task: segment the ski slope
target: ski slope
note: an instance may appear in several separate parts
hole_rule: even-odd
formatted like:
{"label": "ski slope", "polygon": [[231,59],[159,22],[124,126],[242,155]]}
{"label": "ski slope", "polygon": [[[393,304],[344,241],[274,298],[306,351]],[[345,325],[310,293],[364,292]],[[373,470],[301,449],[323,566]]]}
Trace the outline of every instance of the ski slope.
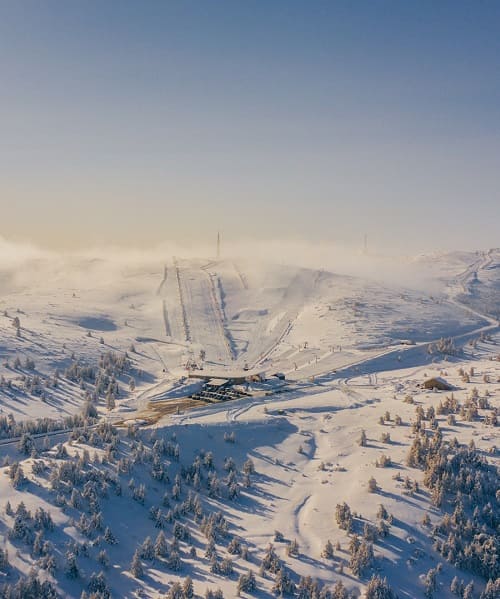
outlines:
{"label": "ski slope", "polygon": [[[174,257],[129,263],[103,259],[76,258],[27,260],[16,271],[5,266],[1,272],[0,327],[0,375],[15,386],[0,388],[0,410],[22,418],[76,413],[81,406],[85,389],[64,380],[56,390],[46,384],[56,371],[62,372],[74,362],[95,365],[105,352],[127,353],[133,365],[121,382],[115,410],[119,411],[174,390],[176,397],[190,363],[221,375],[247,368],[286,373],[288,380],[306,381],[388,354],[404,356],[411,344],[424,347],[436,339],[472,334],[496,323],[489,306],[498,305],[499,252],[495,251],[422,257],[404,264],[410,274],[413,268],[420,284],[410,287],[381,279],[362,277],[246,259],[209,260]],[[41,394],[25,393],[26,377],[40,376],[45,391]],[[35,362],[35,370],[30,373],[24,366],[27,359]],[[19,337],[13,325],[17,316],[21,322]],[[102,397],[98,409],[107,412]],[[22,366],[13,368],[17,357]],[[134,389],[127,383],[134,378]]]}

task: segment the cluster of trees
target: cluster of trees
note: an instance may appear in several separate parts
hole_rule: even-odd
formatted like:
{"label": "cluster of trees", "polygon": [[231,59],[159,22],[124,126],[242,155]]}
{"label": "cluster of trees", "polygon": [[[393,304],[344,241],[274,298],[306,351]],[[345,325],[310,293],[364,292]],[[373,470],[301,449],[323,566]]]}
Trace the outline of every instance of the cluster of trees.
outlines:
{"label": "cluster of trees", "polygon": [[337,523],[340,528],[348,532],[348,533],[352,532],[353,526],[353,516],[349,506],[345,501],[341,504],[337,504],[335,512],[335,518]]}
{"label": "cluster of trees", "polygon": [[390,457],[385,454],[381,454],[377,460],[376,461],[375,465],[379,468],[383,468],[392,466],[392,461]]}
{"label": "cluster of trees", "polygon": [[[94,365],[85,364],[77,361],[73,353],[71,364],[63,371],[63,377],[72,384],[77,385],[84,395],[86,402],[96,402],[101,398],[105,398],[107,408],[112,410],[115,406],[115,401],[122,393],[119,380],[127,374],[126,381],[129,389],[133,391],[135,387],[135,379],[130,375],[133,371],[133,365],[127,353],[120,353],[109,351],[100,355],[98,364]],[[0,389],[6,389],[9,393],[20,392],[30,395],[36,395],[46,401],[49,388],[60,388],[61,375],[57,368],[52,376],[44,376],[39,373],[29,374],[24,373],[17,379],[21,383],[16,383],[11,379],[6,379],[3,374],[0,378]],[[13,365],[15,370],[23,369],[30,371],[35,371],[35,362],[27,356],[24,366],[17,355]]]}
{"label": "cluster of trees", "polygon": [[[93,400],[97,401],[99,397],[105,397],[107,408],[112,410],[115,406],[115,400],[121,393],[118,379],[124,375],[129,374],[132,370],[132,363],[127,353],[122,354],[111,351],[100,354],[99,363],[95,366],[82,364],[77,361],[73,361],[69,367],[64,371],[64,376],[69,380],[79,384],[81,388],[85,388],[85,383],[91,383],[94,387]],[[135,381],[132,377],[128,377],[130,389],[135,388]]]}
{"label": "cluster of trees", "polygon": [[[435,428],[438,424],[435,420],[435,416],[448,415],[447,421],[449,425],[456,425],[456,420],[455,415],[459,415],[462,420],[470,422],[479,419],[479,410],[491,410],[490,414],[484,415],[484,423],[491,426],[498,426],[498,419],[497,408],[493,409],[489,401],[489,393],[486,391],[484,395],[480,395],[476,386],[469,393],[467,398],[462,404],[455,398],[453,392],[450,396],[446,396],[445,401],[441,400],[435,410],[431,406],[427,411],[432,410],[432,415],[431,428]],[[465,373],[461,368],[459,372],[464,377],[469,377],[469,373]],[[430,420],[429,416],[421,418]],[[417,419],[419,419],[419,413],[417,413]],[[470,373],[473,373],[473,369],[471,369]]]}
{"label": "cluster of trees", "polygon": [[0,572],[6,573],[8,570],[10,566],[8,558],[8,551],[3,549],[0,546]]}
{"label": "cluster of trees", "polygon": [[444,401],[441,399],[435,411],[437,415],[443,415],[456,414],[459,412],[460,404],[458,400],[455,397],[452,392],[450,396],[446,396]]}
{"label": "cluster of trees", "polygon": [[[29,371],[34,371],[36,366],[34,361],[31,357],[27,356],[25,358],[24,365],[22,362],[20,357],[16,356],[13,363],[13,366],[15,370],[20,370],[24,368],[25,369]],[[8,366],[8,361],[7,364]]]}
{"label": "cluster of trees", "polygon": [[126,352],[122,354],[113,351],[109,351],[100,355],[97,366],[83,364],[73,359],[71,364],[64,372],[64,376],[69,380],[80,383],[82,380],[91,383],[97,381],[99,377],[107,377],[108,381],[130,371],[132,367],[131,360]]}
{"label": "cluster of trees", "polygon": [[25,478],[24,473],[22,466],[17,462],[13,462],[10,466],[8,470],[8,474],[14,488],[18,489],[23,486],[27,479]]}
{"label": "cluster of trees", "polygon": [[[361,539],[357,534],[353,534],[350,539],[349,549],[350,555],[349,565],[354,575],[361,576],[365,571],[373,566],[374,562],[374,558],[373,543],[377,541],[379,537],[385,537],[388,535],[393,519],[381,503],[377,512],[377,524],[375,525],[365,522],[363,528],[363,534]],[[340,528],[344,530],[349,534],[354,532],[354,515],[347,503],[343,502],[342,504],[337,504],[335,512],[335,519]],[[328,541],[323,551],[322,556],[328,558],[333,558],[333,545]]]}
{"label": "cluster of trees", "polygon": [[[181,463],[181,447],[174,432],[168,437],[150,435],[132,426],[124,434],[105,422],[90,426],[85,420],[80,428],[75,427],[70,436],[70,442],[84,445],[70,456],[64,444],[60,444],[41,459],[33,461],[33,473],[42,475],[49,481],[54,503],[70,514],[70,521],[82,534],[86,541],[69,543],[62,564],[55,556],[50,539],[53,524],[49,513],[39,510],[32,516],[22,503],[14,510],[7,505],[11,540],[18,546],[25,545],[38,566],[53,575],[60,571],[70,578],[80,580],[84,589],[84,596],[105,599],[111,594],[104,572],[112,561],[108,555],[121,540],[117,538],[104,518],[102,504],[111,496],[121,496],[136,500],[146,510],[145,515],[158,530],[133,549],[129,569],[132,576],[140,579],[154,562],[173,572],[182,571],[186,559],[205,561],[213,574],[230,577],[234,575],[234,559],[249,561],[249,548],[233,534],[223,514],[210,508],[214,499],[236,500],[241,488],[250,486],[255,472],[255,464],[249,459],[239,466],[230,455],[217,464],[211,452],[199,450],[188,463]],[[297,579],[278,556],[271,544],[262,557],[259,575],[271,579],[274,594],[309,599],[346,599],[350,596],[340,580],[330,588],[308,577]],[[352,535],[350,543],[350,568],[355,575],[362,575],[374,564],[373,545],[377,538],[388,535],[390,516],[382,506],[378,514],[378,526],[365,524],[362,537]],[[339,526],[350,533],[353,531],[355,517],[347,503],[337,505],[335,515]],[[236,593],[253,592],[258,586],[256,573],[249,570],[239,576]],[[186,577],[184,584],[176,583],[170,587],[167,596],[183,599],[193,596],[192,581]],[[370,583],[372,589],[370,597],[392,599],[392,593],[385,580],[374,578]],[[99,568],[88,577],[84,575],[79,563],[81,557],[94,559]],[[25,454],[31,452],[33,439],[26,432],[20,445]],[[200,533],[206,540],[205,552],[200,555],[196,547]],[[298,545],[292,541],[286,549],[289,556],[298,557]],[[333,559],[334,551],[331,543],[326,543],[324,557]],[[219,599],[223,595],[220,591],[207,589],[205,596]],[[15,478],[22,469],[18,464],[12,464],[9,470]],[[98,449],[91,458],[90,446]]]}
{"label": "cluster of trees", "polygon": [[[56,563],[53,553],[52,546],[49,541],[45,539],[45,534],[53,531],[54,525],[50,513],[39,507],[35,512],[34,517],[22,501],[14,511],[8,501],[5,508],[5,513],[13,519],[13,523],[8,531],[8,535],[11,541],[24,543],[30,548],[31,554],[37,561],[38,566],[53,574],[56,569]],[[5,566],[8,566],[8,562],[7,557],[4,552]],[[0,570],[3,569],[0,562]],[[36,585],[35,581],[31,582]]]}
{"label": "cluster of trees", "polygon": [[441,338],[441,339],[428,345],[428,352],[430,355],[439,354],[448,355],[452,356],[459,355],[461,350],[455,346],[455,344],[452,338]]}
{"label": "cluster of trees", "polygon": [[[166,595],[166,599],[190,599],[194,597],[194,593],[193,582],[189,576],[184,579],[183,583],[177,582],[173,583]],[[220,590],[214,591],[207,589],[205,597],[209,599],[223,599],[223,595]]]}
{"label": "cluster of trees", "polygon": [[[113,426],[104,422],[91,426],[84,422],[70,434],[70,443],[84,444],[84,448],[70,456],[65,445],[59,444],[41,459],[33,461],[33,474],[43,476],[49,481],[54,504],[70,513],[72,523],[88,541],[72,544],[67,550],[64,565],[55,560],[52,545],[42,536],[52,530],[50,515],[38,510],[33,517],[21,503],[15,513],[8,504],[7,511],[12,520],[9,536],[16,544],[25,545],[38,566],[53,574],[62,568],[69,578],[82,579],[78,556],[93,557],[105,570],[109,565],[108,549],[119,542],[104,519],[101,504],[111,495],[128,495],[149,509],[149,517],[159,531],[154,542],[149,535],[135,552],[130,565],[131,574],[139,578],[143,576],[147,563],[156,560],[172,571],[182,570],[182,552],[197,560],[197,552],[192,543],[191,526],[195,525],[207,540],[206,556],[213,574],[230,577],[234,571],[232,555],[248,560],[248,548],[229,532],[229,525],[221,512],[206,511],[198,493],[217,498],[236,499],[241,479],[247,487],[256,469],[251,459],[247,459],[239,470],[233,457],[226,457],[221,468],[217,468],[212,452],[199,451],[191,464],[180,464],[180,446],[174,433],[169,437],[149,438],[135,427],[129,427],[125,437]],[[89,597],[108,597],[109,591],[103,572],[91,575],[86,591]],[[148,501],[147,473],[165,488],[160,505]],[[27,456],[34,448],[34,439],[25,431],[18,445]],[[14,462],[8,469],[14,484],[20,484],[25,478],[20,465]],[[169,592],[171,596],[190,597],[186,589],[173,586]],[[133,478],[122,487],[122,478],[136,470],[141,480],[136,484]],[[100,448],[91,459],[88,446]],[[207,596],[221,597],[220,591],[207,591]],[[246,584],[243,577],[242,588],[251,586],[251,580]],[[219,555],[221,543],[227,554]],[[171,536],[168,542],[167,528]],[[5,419],[5,425],[12,423]]]}
{"label": "cluster of trees", "polygon": [[17,422],[12,414],[6,415],[0,415],[0,439],[4,439],[21,437],[25,434],[33,435],[38,434],[43,434],[60,430],[65,430],[89,426],[95,422],[94,417],[89,418],[81,414],[77,414],[65,417],[59,420],[47,418],[41,418],[34,420],[25,420]]}
{"label": "cluster of trees", "polygon": [[500,578],[495,579],[497,580],[490,579],[487,584],[484,590],[481,594],[480,599],[496,599],[500,594]]}
{"label": "cluster of trees", "polygon": [[437,506],[449,507],[451,512],[446,514],[432,530],[435,541],[434,546],[450,563],[488,579],[500,577],[500,564],[498,557],[500,550],[500,540],[497,533],[500,522],[499,498],[497,493],[500,486],[500,477],[497,469],[488,463],[486,459],[477,451],[472,442],[468,447],[459,445],[456,439],[449,442],[445,442],[439,429],[430,436],[423,432],[417,435],[408,453],[407,462],[410,466],[421,468],[424,472],[424,484],[430,489],[432,502]]}
{"label": "cluster of trees", "polygon": [[24,599],[28,598],[47,599],[58,599],[59,595],[56,590],[53,584],[48,581],[41,581],[34,572],[25,577],[20,577],[18,581],[14,584],[0,584],[0,599]]}
{"label": "cluster of trees", "polygon": [[355,535],[351,537],[349,548],[350,556],[349,566],[354,575],[359,576],[374,564],[374,559],[373,544],[364,539],[360,540],[358,536]]}
{"label": "cluster of trees", "polygon": [[[341,580],[337,581],[333,586],[323,585],[309,576],[302,576],[296,584],[291,574],[277,555],[273,545],[270,543],[262,559],[259,572],[260,576],[265,577],[270,575],[274,577],[274,582],[272,588],[273,593],[280,597],[291,596],[301,599],[347,599],[351,597]],[[355,574],[360,574],[365,568],[372,564],[373,558],[373,552],[371,544],[367,543],[364,539],[360,542],[357,537],[353,537],[352,542],[355,546],[352,552],[351,566]],[[250,592],[256,589],[256,579],[250,571],[248,575],[243,575],[243,581],[250,584],[244,586],[238,585],[239,592],[243,590]],[[323,553],[323,557],[333,557],[333,546],[328,542]],[[378,596],[373,595],[373,599]]]}
{"label": "cluster of trees", "polygon": [[378,575],[374,575],[370,580],[367,585],[365,593],[365,599],[397,599],[397,596],[392,589],[388,583],[386,577],[382,578]]}
{"label": "cluster of trees", "polygon": [[9,531],[9,538],[14,540],[18,539],[30,545],[34,545],[36,539],[40,548],[41,535],[37,535],[38,532],[53,531],[54,525],[50,513],[39,507],[35,512],[34,517],[27,509],[23,501],[19,503],[15,511],[12,510],[9,502],[7,502],[5,509],[7,515],[13,517],[14,521],[12,526]]}
{"label": "cluster of trees", "polygon": [[248,570],[248,572],[243,574],[239,578],[237,588],[237,596],[240,597],[242,592],[251,593],[255,591],[257,587],[257,583],[256,578],[252,570]]}

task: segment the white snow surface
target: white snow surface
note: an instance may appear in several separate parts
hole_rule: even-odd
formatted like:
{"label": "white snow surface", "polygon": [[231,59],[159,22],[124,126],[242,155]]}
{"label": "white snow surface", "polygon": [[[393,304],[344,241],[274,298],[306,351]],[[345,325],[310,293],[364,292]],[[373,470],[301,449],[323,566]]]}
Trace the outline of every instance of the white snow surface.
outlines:
{"label": "white snow surface", "polygon": [[[494,320],[474,305],[467,308],[455,298],[464,292],[455,283],[472,273],[475,265],[485,264],[485,255],[453,254],[405,263],[406,281],[411,279],[412,264],[420,289],[377,280],[378,259],[374,261],[372,278],[347,276],[326,271],[242,260],[216,261],[174,258],[128,264],[122,261],[90,258],[28,258],[14,268],[0,266],[0,374],[14,382],[15,390],[0,392],[0,410],[19,419],[40,416],[53,417],[78,410],[80,393],[64,382],[57,391],[46,393],[45,402],[16,390],[25,371],[12,368],[17,355],[23,364],[27,357],[34,360],[37,374],[45,378],[70,366],[72,358],[92,366],[105,351],[129,352],[137,374],[135,392],[130,394],[125,384],[117,405],[126,399],[146,398],[156,382],[164,390],[187,374],[186,363],[193,362],[219,374],[248,366],[270,372],[283,371],[292,380],[306,380],[399,348],[401,342],[426,343],[440,338],[463,335],[489,325]],[[488,269],[481,270],[497,281],[500,261],[498,252],[488,252]],[[20,337],[16,337],[13,317],[21,319]],[[391,264],[378,268],[385,273]],[[422,277],[423,265],[429,266]],[[200,361],[201,349],[206,357]],[[130,353],[133,344],[137,352]]]}
{"label": "white snow surface", "polygon": [[[499,289],[500,251],[422,256],[405,262],[405,285],[376,273],[369,277],[238,259],[210,260],[173,257],[129,265],[104,259],[29,257],[14,267],[0,265],[0,377],[0,416],[13,415],[16,421],[46,417],[55,419],[80,412],[90,383],[81,385],[62,376],[57,388],[46,384],[58,369],[62,374],[73,362],[93,366],[105,352],[128,353],[132,368],[118,380],[120,390],[114,410],[107,410],[104,396],[96,404],[103,419],[139,421],[149,403],[187,397],[200,384],[187,376],[186,364],[190,361],[217,375],[249,368],[285,373],[289,383],[285,393],[257,396],[167,415],[141,430],[145,437],[176,439],[180,446],[183,463],[190,464],[199,450],[212,451],[219,466],[231,454],[239,469],[250,456],[257,470],[251,486],[234,501],[204,498],[205,505],[226,515],[232,533],[250,546],[251,562],[233,556],[237,575],[251,568],[258,576],[258,561],[277,530],[300,544],[300,557],[287,556],[284,543],[275,543],[276,552],[295,576],[311,576],[329,585],[340,579],[352,591],[362,593],[366,582],[337,567],[347,560],[348,535],[334,523],[334,505],[346,500],[359,517],[373,521],[380,502],[395,517],[390,536],[375,543],[376,568],[402,597],[423,597],[421,576],[444,559],[432,549],[432,539],[421,521],[426,512],[435,523],[440,511],[430,505],[428,494],[404,495],[402,482],[392,478],[397,471],[421,482],[422,473],[405,465],[416,405],[435,406],[444,395],[424,390],[419,386],[425,379],[440,375],[456,387],[456,396],[463,400],[474,386],[499,408],[500,337],[494,309]],[[148,485],[145,507],[133,501],[123,479],[123,496],[102,500],[103,515],[120,542],[107,548],[112,563],[105,573],[114,597],[157,597],[189,573],[200,597],[206,587],[223,589],[226,598],[236,596],[236,575],[229,579],[210,573],[208,560],[191,559],[182,543],[183,572],[173,573],[157,562],[149,565],[144,580],[136,580],[127,571],[135,547],[156,531],[147,510],[161,503],[163,489],[144,472],[134,471],[135,482]],[[55,506],[47,478],[31,472],[32,459],[21,457],[14,444],[0,445],[0,455],[20,460],[29,481],[25,488],[13,489],[5,467],[0,469],[0,546],[8,550],[13,572],[28,572],[34,560],[25,549],[6,537],[13,520],[3,511],[7,499],[14,507],[22,500],[33,512],[39,505],[51,511],[56,530],[48,536],[62,563],[67,540],[84,540],[74,524],[74,512]],[[479,422],[449,425],[441,418],[444,434],[467,444],[471,440],[497,464],[498,431]],[[79,597],[92,570],[98,571],[93,548],[89,557],[79,559],[83,579],[71,581],[60,570],[50,577],[64,597]],[[439,577],[439,597],[452,597],[448,585],[455,574],[481,588],[485,582],[446,563]],[[464,350],[458,357],[429,354],[428,343],[447,337]],[[320,556],[327,539],[341,544],[333,562]],[[271,597],[272,580],[259,578],[255,597]],[[378,423],[384,412],[400,415],[405,426]],[[42,393],[26,390],[26,378],[40,377]],[[375,468],[375,462],[383,452],[391,457],[393,468]],[[61,436],[71,456],[86,446]],[[470,384],[464,385],[457,369],[476,369]],[[368,493],[367,481],[374,475],[381,492]],[[361,429],[367,430],[368,447],[356,444]],[[202,556],[206,540],[195,535],[193,543]],[[484,333],[491,336],[473,348],[468,342]],[[235,432],[235,444],[225,443],[224,433]],[[392,443],[381,443],[380,434],[389,430]],[[41,456],[48,464],[54,457],[54,450]],[[417,405],[402,401],[410,393]],[[19,336],[13,324],[16,316],[20,321]]]}

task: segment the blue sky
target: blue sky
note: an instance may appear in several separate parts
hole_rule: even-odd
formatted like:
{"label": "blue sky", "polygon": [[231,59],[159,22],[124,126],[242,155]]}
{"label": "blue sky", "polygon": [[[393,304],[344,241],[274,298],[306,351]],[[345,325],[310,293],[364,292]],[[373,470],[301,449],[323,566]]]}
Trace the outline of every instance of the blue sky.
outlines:
{"label": "blue sky", "polygon": [[0,126],[0,199],[3,217],[0,234],[60,248],[105,243],[148,245],[169,239],[188,243],[205,242],[220,228],[227,239],[248,238],[318,240],[360,245],[365,231],[376,245],[411,251],[439,248],[500,246],[500,4],[496,2],[262,2],[105,2],[30,2],[0,3]]}

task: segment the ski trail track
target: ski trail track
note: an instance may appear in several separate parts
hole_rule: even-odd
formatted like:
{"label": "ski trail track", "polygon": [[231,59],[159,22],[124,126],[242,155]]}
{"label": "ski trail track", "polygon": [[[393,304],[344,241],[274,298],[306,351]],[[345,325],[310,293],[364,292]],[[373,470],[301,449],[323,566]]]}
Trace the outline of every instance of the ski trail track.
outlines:
{"label": "ski trail track", "polygon": [[[214,313],[217,315],[222,335],[224,339],[229,359],[232,361],[236,360],[237,354],[232,337],[227,327],[227,319],[222,297],[222,285],[220,277],[216,274],[204,270],[210,285],[210,295]],[[215,283],[217,279],[218,289]]]}
{"label": "ski trail track", "polygon": [[[167,304],[165,298],[162,301],[162,311],[166,337],[172,337],[172,331],[169,320]],[[166,284],[168,277],[168,270],[166,265],[164,268],[164,274],[163,279],[159,287],[158,292],[159,296],[162,292],[162,291]]]}
{"label": "ski trail track", "polygon": [[[249,352],[248,361],[252,368],[262,365],[285,339],[292,329],[294,324],[307,300],[315,291],[320,275],[320,271],[313,271],[301,270],[292,280],[283,293],[282,300],[279,304],[260,325],[251,345],[251,349]],[[273,326],[271,331],[268,330],[270,324],[277,315],[277,311],[280,316],[277,323]]]}
{"label": "ski trail track", "polygon": [[478,258],[473,262],[461,273],[455,277],[455,283],[459,284],[465,294],[469,294],[472,292],[470,285],[474,279],[478,278],[478,272],[486,269],[493,263],[493,255],[494,249],[489,249],[491,250],[481,252]]}
{"label": "ski trail track", "polygon": [[241,283],[243,289],[245,290],[249,290],[249,286],[247,278],[241,270],[239,266],[236,262],[232,262],[233,266]]}
{"label": "ski trail track", "polygon": [[185,299],[185,293],[183,287],[183,283],[181,277],[181,270],[177,260],[174,256],[174,267],[176,272],[176,276],[178,289],[179,300],[181,308],[183,328],[184,328],[184,337],[187,342],[192,341],[189,324],[187,316],[186,306]]}
{"label": "ski trail track", "polygon": [[206,352],[206,361],[222,365],[230,364],[233,359],[233,352],[225,332],[224,328],[222,311],[216,297],[211,276],[205,269],[193,267],[189,265],[182,267],[177,263],[178,278],[186,324],[189,335],[189,341],[200,345]]}
{"label": "ski trail track", "polygon": [[[323,347],[311,347],[299,350],[297,344],[291,345],[285,341],[303,310],[317,293],[322,272],[302,269],[293,273],[283,287],[282,295],[265,296],[251,288],[246,277],[236,262],[213,261],[208,263],[178,260],[174,257],[172,265],[165,265],[158,293],[161,297],[165,335],[173,340],[181,340],[205,349],[206,363],[222,366],[259,368],[282,372],[291,380],[304,381],[314,378],[333,376],[336,371],[366,366],[372,361],[375,368],[385,356],[389,362],[416,351],[424,351],[432,341],[428,341],[406,348],[393,346],[365,351],[346,348],[345,352],[335,352]],[[495,320],[460,302],[454,297],[460,280],[465,287],[466,280],[474,277],[478,269],[487,268],[494,261],[490,250],[474,257],[474,261],[454,279],[455,288],[451,287],[447,302],[482,319],[481,327],[452,337],[458,344],[485,331],[490,333],[497,325]],[[247,306],[254,311],[262,310],[263,314],[245,319],[230,318]],[[435,341],[441,337],[437,331]]]}
{"label": "ski trail track", "polygon": [[171,337],[172,333],[168,315],[168,311],[167,307],[166,302],[167,301],[163,300],[162,305],[163,316],[165,329],[165,333],[167,337]]}
{"label": "ski trail track", "polygon": [[162,315],[164,324],[165,334],[173,340],[181,340],[183,343],[187,341],[184,318],[180,296],[175,258],[171,266],[166,265],[164,271],[164,278],[159,289],[162,300]]}
{"label": "ski trail track", "polygon": [[167,280],[168,270],[166,264],[164,267],[163,278],[157,290],[157,295],[161,295],[162,293],[162,291],[165,285]]}

